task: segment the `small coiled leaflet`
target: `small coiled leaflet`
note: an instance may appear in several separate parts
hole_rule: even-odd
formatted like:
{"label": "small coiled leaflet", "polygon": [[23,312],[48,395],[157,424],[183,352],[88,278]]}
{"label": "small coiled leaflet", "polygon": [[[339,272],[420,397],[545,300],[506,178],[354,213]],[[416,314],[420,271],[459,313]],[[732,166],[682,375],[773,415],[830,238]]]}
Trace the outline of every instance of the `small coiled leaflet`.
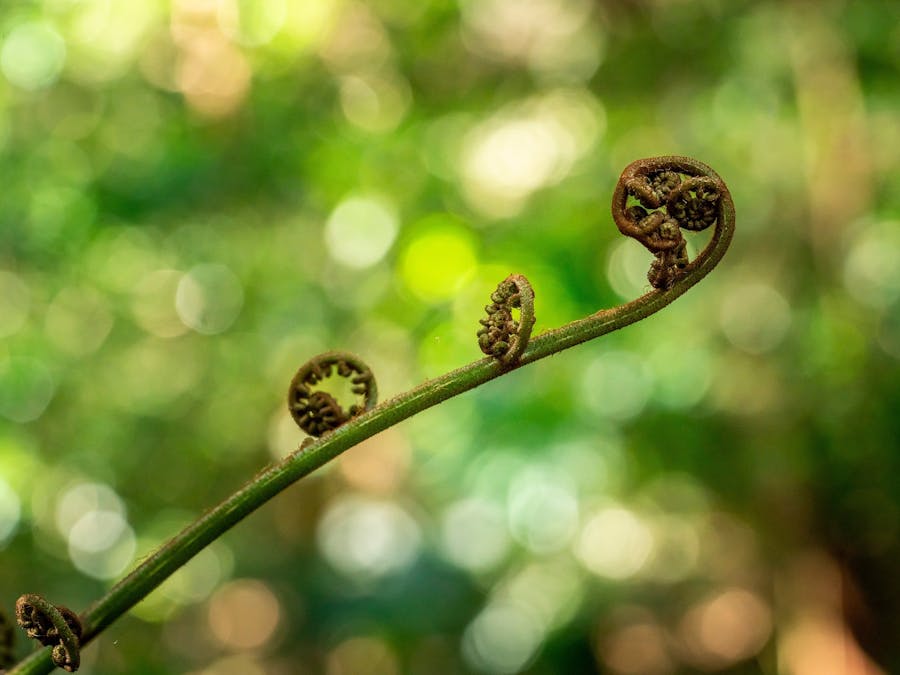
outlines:
{"label": "small coiled leaflet", "polygon": [[[493,357],[505,365],[513,365],[518,361],[526,348],[535,322],[533,289],[525,276],[518,274],[511,274],[499,284],[491,296],[491,303],[485,306],[487,317],[479,320],[481,327],[477,332],[479,346],[482,352]],[[513,309],[519,310],[519,320],[514,319]]]}
{"label": "small coiled leaflet", "polygon": [[[300,428],[309,435],[317,437],[335,429],[362,412],[374,408],[377,402],[377,386],[374,376],[368,366],[357,356],[349,352],[329,351],[314,357],[300,367],[291,382],[288,392],[288,405],[291,416]],[[360,403],[352,405],[346,412],[329,392],[312,389],[321,381],[331,376],[335,368],[339,376],[350,378],[351,391],[361,397]]]}
{"label": "small coiled leaflet", "polygon": [[53,605],[41,596],[36,594],[25,594],[18,598],[16,605],[16,615],[19,626],[24,629],[28,637],[37,640],[43,645],[52,647],[51,656],[53,664],[69,672],[74,672],[80,667],[80,640],[83,632],[80,619],[73,611],[65,607]]}
{"label": "small coiled leaflet", "polygon": [[706,165],[690,158],[669,156],[637,160],[626,167],[617,183],[613,198],[612,215],[619,230],[625,235],[636,239],[656,256],[647,277],[654,288],[664,290],[671,288],[684,274],[690,262],[686,250],[686,243],[681,230],[700,231],[714,225],[724,217],[724,202],[731,203],[731,198],[723,181]]}

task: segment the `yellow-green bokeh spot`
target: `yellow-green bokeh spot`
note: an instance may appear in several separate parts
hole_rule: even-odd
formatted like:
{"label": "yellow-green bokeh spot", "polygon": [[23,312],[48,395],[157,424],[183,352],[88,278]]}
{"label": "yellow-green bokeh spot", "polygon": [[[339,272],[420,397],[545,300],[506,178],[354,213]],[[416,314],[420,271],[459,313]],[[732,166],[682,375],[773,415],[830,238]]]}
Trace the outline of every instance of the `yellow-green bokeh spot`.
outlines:
{"label": "yellow-green bokeh spot", "polygon": [[445,301],[453,297],[467,276],[474,271],[478,263],[475,247],[475,237],[459,218],[451,215],[438,213],[425,217],[413,226],[413,234],[409,239],[400,257],[399,274],[406,287],[424,301],[434,303]]}

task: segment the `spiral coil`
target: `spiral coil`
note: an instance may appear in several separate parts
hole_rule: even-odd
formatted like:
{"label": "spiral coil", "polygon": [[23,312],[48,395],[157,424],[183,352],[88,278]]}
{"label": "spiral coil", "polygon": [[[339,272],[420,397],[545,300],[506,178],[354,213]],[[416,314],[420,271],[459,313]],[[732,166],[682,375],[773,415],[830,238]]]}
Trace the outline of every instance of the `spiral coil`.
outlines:
{"label": "spiral coil", "polygon": [[688,158],[671,156],[638,160],[626,167],[619,180],[613,197],[612,214],[618,229],[625,235],[636,239],[656,256],[647,275],[653,288],[663,290],[670,288],[683,276],[690,262],[682,230],[701,231],[716,224],[723,216],[723,194],[727,194],[727,187],[708,167]]}
{"label": "spiral coil", "polygon": [[[288,405],[291,416],[300,428],[309,435],[318,437],[337,428],[362,412],[373,408],[377,402],[377,385],[372,371],[359,357],[349,352],[331,351],[315,356],[300,367],[291,382],[288,392]],[[360,403],[351,405],[346,412],[336,399],[327,392],[313,388],[331,375],[335,370],[340,377],[350,378],[352,392],[361,397]]]}

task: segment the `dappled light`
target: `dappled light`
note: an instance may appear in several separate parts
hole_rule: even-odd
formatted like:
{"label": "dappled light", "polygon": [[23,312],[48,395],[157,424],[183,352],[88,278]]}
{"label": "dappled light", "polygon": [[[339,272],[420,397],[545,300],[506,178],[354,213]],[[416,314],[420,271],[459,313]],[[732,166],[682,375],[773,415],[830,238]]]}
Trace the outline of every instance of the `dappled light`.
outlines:
{"label": "dappled light", "polygon": [[281,611],[278,599],[264,583],[249,579],[239,579],[227,583],[217,590],[209,601],[208,618],[209,628],[215,639],[231,650],[247,650],[259,648],[273,637],[281,619]]}
{"label": "dappled light", "polygon": [[[39,0],[0,8],[0,610],[10,616],[18,595],[37,592],[80,613],[178,532],[267,466],[311,447],[283,402],[293,373],[317,353],[353,352],[376,374],[381,404],[426,380],[479,360],[503,376],[364,440],[282,493],[197,554],[85,649],[80,672],[215,675],[687,674],[884,675],[900,671],[898,407],[900,403],[900,22],[891,0],[832,0],[824,3],[543,0],[172,0]],[[691,177],[648,170],[620,194],[639,242],[621,236],[609,211],[618,175],[636,158],[690,155],[716,169],[734,198],[737,227],[729,253],[706,279],[670,307],[631,326],[532,365],[528,351],[551,329],[665,288],[713,240],[712,227],[677,238],[658,206]],[[502,363],[526,312],[520,284],[490,298],[510,275],[524,275],[533,292],[534,329],[523,352]],[[717,194],[695,184],[682,192],[683,222],[708,225]],[[346,410],[359,401],[346,377],[313,386],[336,400]],[[312,428],[326,441],[342,434],[315,417]],[[11,652],[23,659],[32,648],[21,635]]]}

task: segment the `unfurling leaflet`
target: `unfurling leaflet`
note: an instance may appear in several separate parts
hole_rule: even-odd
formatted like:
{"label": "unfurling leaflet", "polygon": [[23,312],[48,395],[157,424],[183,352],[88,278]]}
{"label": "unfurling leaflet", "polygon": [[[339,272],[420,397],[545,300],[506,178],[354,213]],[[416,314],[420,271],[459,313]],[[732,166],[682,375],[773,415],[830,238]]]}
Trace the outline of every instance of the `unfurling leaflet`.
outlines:
{"label": "unfurling leaflet", "polygon": [[656,256],[647,277],[655,289],[668,290],[683,276],[690,262],[681,230],[701,231],[723,220],[725,216],[724,203],[732,203],[727,187],[714,171],[704,164],[690,158],[671,156],[637,160],[624,169],[615,189],[612,206],[612,215],[619,230],[625,235],[636,239]]}
{"label": "unfurling leaflet", "polygon": [[[502,281],[491,295],[491,303],[485,306],[486,317],[479,320],[482,327],[477,332],[479,346],[482,352],[495,358],[505,365],[512,365],[518,362],[528,343],[535,322],[533,289],[525,276],[518,274],[512,274]],[[513,315],[514,308],[519,311],[518,321]]]}
{"label": "unfurling leaflet", "polygon": [[24,630],[29,638],[37,640],[43,645],[52,647],[51,654],[53,664],[69,672],[75,672],[80,666],[80,641],[82,634],[82,626],[79,617],[71,610],[65,607],[55,606],[38,594],[25,594],[16,601],[16,615],[19,626]]}
{"label": "unfurling leaflet", "polygon": [[[377,402],[377,386],[374,376],[368,366],[357,356],[349,352],[329,351],[314,357],[300,367],[291,382],[288,392],[288,405],[291,416],[300,428],[309,435],[317,437],[335,429],[362,412],[373,408]],[[350,379],[351,391],[361,397],[359,403],[351,405],[348,411],[344,410],[334,396],[325,391],[313,388],[322,381],[331,376],[335,368],[338,375]]]}

